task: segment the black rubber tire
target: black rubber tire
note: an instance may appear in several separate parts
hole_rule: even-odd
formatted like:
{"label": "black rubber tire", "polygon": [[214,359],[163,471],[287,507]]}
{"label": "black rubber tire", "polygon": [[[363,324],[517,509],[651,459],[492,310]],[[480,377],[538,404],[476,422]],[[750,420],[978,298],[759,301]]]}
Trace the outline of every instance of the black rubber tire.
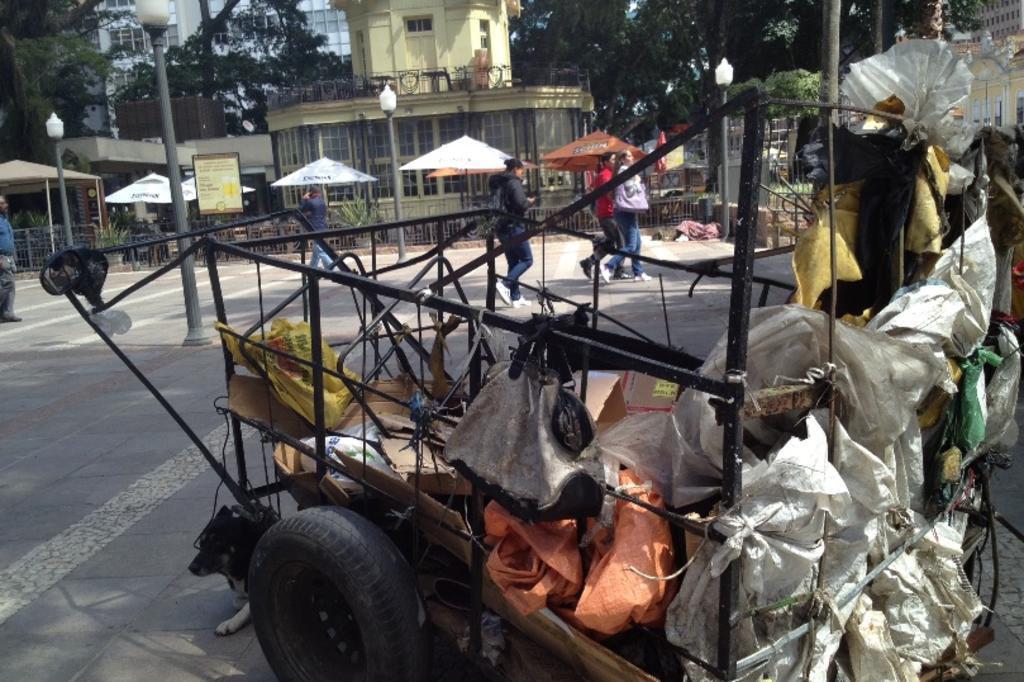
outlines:
{"label": "black rubber tire", "polygon": [[249,571],[249,597],[253,624],[264,654],[277,677],[284,682],[352,681],[357,682],[420,682],[428,678],[430,667],[430,629],[412,570],[388,537],[374,524],[355,513],[339,507],[308,508],[275,524],[259,541]]}

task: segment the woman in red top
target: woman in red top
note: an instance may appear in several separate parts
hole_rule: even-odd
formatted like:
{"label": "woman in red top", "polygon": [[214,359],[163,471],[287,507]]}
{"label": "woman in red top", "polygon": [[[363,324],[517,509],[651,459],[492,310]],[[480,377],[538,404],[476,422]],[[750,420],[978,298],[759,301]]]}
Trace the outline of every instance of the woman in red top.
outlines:
{"label": "woman in red top", "polygon": [[[613,250],[621,249],[623,244],[620,230],[614,218],[614,207],[611,193],[607,193],[600,196],[596,201],[595,212],[600,226],[606,237],[602,240],[595,242],[593,254],[579,262],[587,278],[592,279],[594,266],[599,266],[602,258]],[[598,164],[598,173],[590,190],[594,190],[610,181],[614,175],[613,164],[614,152],[606,152],[600,158]]]}

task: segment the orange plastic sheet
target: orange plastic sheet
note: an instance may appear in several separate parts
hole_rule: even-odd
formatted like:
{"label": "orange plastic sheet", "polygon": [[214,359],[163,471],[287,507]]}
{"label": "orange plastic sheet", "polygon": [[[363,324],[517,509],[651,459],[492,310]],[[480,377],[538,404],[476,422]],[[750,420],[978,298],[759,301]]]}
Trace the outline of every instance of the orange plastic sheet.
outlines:
{"label": "orange plastic sheet", "polygon": [[[635,625],[659,627],[664,624],[666,610],[676,592],[678,580],[664,580],[674,572],[674,553],[670,527],[666,520],[634,504],[621,500],[616,503],[613,530],[600,532],[595,539],[591,567],[586,577],[584,589],[574,610],[563,615],[568,621],[599,639],[627,630]],[[664,508],[664,502],[659,495],[640,486],[641,482],[633,471],[623,470],[620,474],[620,484],[627,487],[627,492],[656,507]]]}
{"label": "orange plastic sheet", "polygon": [[[584,582],[581,555],[577,545],[577,523],[571,520],[528,525],[515,518],[493,500],[485,510],[487,540],[494,548],[487,561],[487,568],[492,579],[512,605],[524,614],[549,606],[572,624],[599,639],[624,631],[635,625],[662,626],[666,610],[676,592],[677,580],[664,580],[674,571],[674,553],[669,523],[649,511],[625,501],[617,501],[612,530],[600,530],[590,546],[590,569]],[[664,508],[664,502],[657,494],[642,486],[632,471],[621,471],[619,480],[630,492],[649,504]]]}
{"label": "orange plastic sheet", "polygon": [[583,579],[582,561],[577,546],[576,522],[569,520],[528,525],[514,517],[497,502],[491,501],[485,509],[484,518],[488,544],[494,546],[486,565],[491,578],[511,604],[525,615],[547,606],[570,606],[581,590]]}

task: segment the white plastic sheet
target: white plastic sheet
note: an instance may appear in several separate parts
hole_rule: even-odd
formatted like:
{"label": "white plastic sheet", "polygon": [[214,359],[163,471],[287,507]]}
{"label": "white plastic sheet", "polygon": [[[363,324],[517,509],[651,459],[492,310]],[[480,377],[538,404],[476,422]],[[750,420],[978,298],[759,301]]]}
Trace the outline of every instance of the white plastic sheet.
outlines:
{"label": "white plastic sheet", "polygon": [[[931,348],[894,339],[881,332],[838,324],[834,338],[841,417],[851,438],[872,453],[885,453],[903,434],[916,425],[916,408],[930,390],[947,375],[946,363],[938,359]],[[787,379],[803,377],[809,369],[822,367],[828,360],[828,321],[824,314],[797,305],[762,308],[751,312],[747,384],[751,391],[770,386]],[[665,430],[664,447],[675,446],[664,451],[663,465],[672,467],[671,505],[680,506],[705,498],[710,476],[721,476],[723,435],[706,395],[689,390],[682,395],[674,413],[674,428]],[[712,376],[725,375],[725,339],[714,347],[701,371]],[[771,447],[785,433],[755,420],[745,424],[755,437]],[[749,452],[744,459],[754,461]]]}
{"label": "white plastic sheet", "polygon": [[973,76],[967,66],[945,42],[932,40],[908,40],[896,44],[886,52],[854,63],[842,85],[842,91],[854,106],[872,109],[880,102],[894,95],[905,104],[903,124],[908,133],[907,147],[912,146],[923,139],[943,147],[956,159],[965,149],[971,135],[964,135],[964,122],[954,120],[952,113],[954,108],[963,104],[969,94]]}
{"label": "white plastic sheet", "polygon": [[1019,435],[1015,417],[1019,388],[1021,369],[1021,357],[1018,351],[1018,340],[1011,330],[1002,326],[999,332],[996,350],[1003,358],[1002,364],[996,368],[986,386],[986,391],[983,404],[987,407],[986,431],[984,440],[979,448],[981,452],[995,451],[1006,452],[1016,444]]}
{"label": "white plastic sheet", "polygon": [[[815,588],[816,567],[824,549],[823,537],[828,517],[843,518],[850,510],[852,499],[840,473],[829,463],[825,431],[815,418],[806,420],[807,438],[790,438],[769,460],[745,468],[744,502],[719,518],[716,527],[729,538],[719,547],[706,543],[694,564],[686,574],[679,593],[667,612],[666,633],[669,641],[706,657],[713,657],[718,579],[731,562],[740,560],[740,609],[764,606],[795,595],[811,593]],[[738,633],[741,656],[753,652],[758,646],[800,624],[791,609],[782,608],[756,621],[745,620]],[[769,672],[777,679],[795,679],[802,670],[801,641],[792,642],[773,658]],[[813,653],[814,659],[830,660],[838,644],[842,628],[822,628],[824,651]],[[693,679],[705,679],[705,673],[695,666],[687,666]],[[824,680],[824,670],[811,678]]]}
{"label": "white plastic sheet", "polygon": [[912,549],[898,558],[872,582],[868,592],[876,608],[885,614],[891,638],[896,650],[903,658],[922,663],[934,663],[952,648],[960,658],[966,655],[965,639],[972,626],[972,621],[982,612],[982,606],[957,561],[962,555],[961,547],[962,535],[948,524],[940,523]]}
{"label": "white plastic sheet", "polygon": [[[954,323],[950,334],[955,354],[964,357],[970,355],[987,334],[996,283],[996,260],[987,220],[983,216],[970,226],[964,235],[943,252],[932,273],[932,277],[945,282],[958,292],[964,304],[965,312]],[[961,274],[961,249],[962,253],[963,269]]]}

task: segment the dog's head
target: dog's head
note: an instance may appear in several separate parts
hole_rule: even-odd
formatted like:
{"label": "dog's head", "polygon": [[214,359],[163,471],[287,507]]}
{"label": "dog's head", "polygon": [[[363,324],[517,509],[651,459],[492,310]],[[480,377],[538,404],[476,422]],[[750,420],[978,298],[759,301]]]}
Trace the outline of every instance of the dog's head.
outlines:
{"label": "dog's head", "polygon": [[223,506],[210,521],[200,534],[195,543],[198,552],[189,567],[189,571],[197,576],[205,576],[218,573],[236,581],[245,579],[254,549],[266,526],[240,512]]}

